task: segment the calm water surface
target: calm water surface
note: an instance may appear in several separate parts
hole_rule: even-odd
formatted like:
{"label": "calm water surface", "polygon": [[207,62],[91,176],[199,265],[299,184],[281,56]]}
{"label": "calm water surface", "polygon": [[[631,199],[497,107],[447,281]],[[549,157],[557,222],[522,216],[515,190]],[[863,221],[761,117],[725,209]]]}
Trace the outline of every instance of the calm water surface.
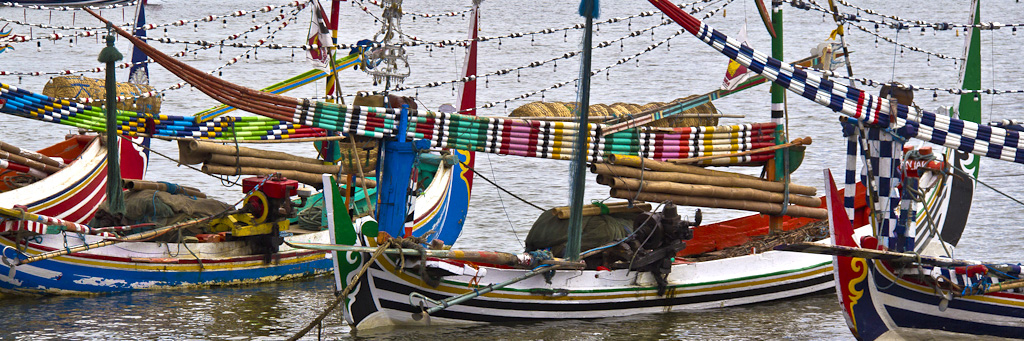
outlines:
{"label": "calm water surface", "polygon": [[[291,335],[315,316],[332,296],[332,281],[320,278],[250,287],[137,293],[96,297],[0,298],[0,337],[7,339],[280,339]],[[400,330],[359,336],[374,339],[535,339],[578,340],[634,339],[751,340],[782,339],[808,340],[851,339],[832,293],[767,304],[689,313],[673,313],[597,320]],[[717,88],[725,69],[726,59],[689,35],[680,35],[662,46],[594,77],[592,101],[598,103],[668,101]],[[953,61],[898,48],[856,29],[849,29],[855,75],[879,81],[895,80],[924,87],[956,87],[958,70]],[[465,230],[457,247],[520,252],[527,230],[539,212],[478,180]],[[969,227],[958,251],[961,256],[1014,263],[1024,258],[1017,219],[1023,208],[984,187],[979,188]],[[542,207],[563,205],[568,201],[567,162],[478,154],[478,171]],[[815,139],[802,168],[793,176],[796,182],[821,188],[821,168],[842,169],[845,158],[835,114],[805,100],[789,96],[790,135]],[[576,13],[577,1],[549,2],[512,0],[483,2],[480,36],[495,36],[569,26],[583,21]],[[14,45],[16,50],[0,54],[0,70],[25,72],[86,69],[99,66],[95,59],[102,47],[95,38],[80,38],[75,43],[43,41],[41,54],[33,42]],[[479,68],[481,74],[549,59],[579,49],[580,31],[481,42]],[[479,103],[498,102],[578,77],[579,59],[569,59],[501,76],[484,77],[479,86]],[[261,49],[218,73],[233,82],[259,88],[309,69],[298,51]],[[1021,89],[1024,77],[1017,67],[1024,37],[1005,29],[983,33],[983,88]],[[160,23],[254,9],[283,1],[209,1],[151,0],[149,22]],[[460,78],[463,48],[408,48],[413,72],[405,84],[418,85]],[[855,5],[906,18],[934,22],[964,22],[968,5],[963,1],[901,2],[855,1]],[[820,14],[786,7],[786,58],[801,59],[835,27]],[[74,129],[4,115],[0,120],[0,140],[32,150],[53,143]],[[175,162],[155,156],[148,178],[197,186],[221,201],[233,202],[241,196],[241,190],[223,186],[219,180],[177,166]],[[750,1],[736,1],[707,22],[725,33],[736,33],[746,21],[752,46],[767,52],[771,45]],[[743,119],[723,119],[723,124],[769,121],[769,89],[764,86],[715,102],[723,113],[748,115]],[[615,44],[594,51],[594,69],[606,67],[674,34],[680,28],[672,23]],[[963,37],[951,31],[924,33],[881,29],[879,33],[908,45],[951,56],[962,56]],[[468,20],[458,17],[403,19],[404,32],[428,41],[465,38]],[[186,40],[218,40],[254,25],[252,17],[229,20],[225,29],[220,22],[168,28],[167,37]],[[52,25],[98,26],[98,22],[81,13],[0,8],[0,18]],[[380,26],[350,2],[342,5],[340,39],[344,44],[373,37]],[[1020,165],[985,160],[982,180],[1014,197],[1024,197],[1019,182],[1024,171]],[[201,93],[187,88],[167,92],[162,112],[175,115],[189,115],[216,104]],[[984,120],[1022,118],[1024,103],[1020,95],[984,96]],[[601,25],[594,43],[618,39],[633,31],[658,25],[663,18],[659,15]],[[985,1],[982,20],[1006,23],[1024,23],[1024,6],[1014,1]],[[196,51],[189,45],[190,54],[182,60],[203,70],[214,70],[244,50],[231,48]],[[571,85],[481,111],[482,116],[506,116],[517,106],[533,100],[572,101],[577,94]],[[451,85],[403,92],[418,97],[427,109],[458,101]],[[645,1],[602,1],[601,18],[621,17],[656,9]],[[468,1],[407,1],[404,10],[417,13],[458,12],[468,7]],[[272,39],[274,43],[301,44],[309,24],[307,10]],[[348,71],[342,76],[343,94],[381,88],[362,72]],[[320,335],[332,339],[353,339],[349,328],[337,315],[328,318]],[[954,103],[953,96],[919,91],[916,102],[927,110]],[[49,77],[0,76],[0,81],[39,92]],[[151,81],[160,90],[179,81],[156,66]],[[258,145],[311,157],[314,152],[308,145]],[[718,221],[744,215],[738,211],[705,210],[705,221]],[[127,21],[131,10],[103,10],[103,15],[116,21]],[[596,200],[607,197],[606,189],[591,184],[587,196]],[[154,148],[174,157],[175,144],[158,142]],[[322,87],[293,91],[292,96],[318,96]],[[187,48],[179,44],[155,44],[170,54]],[[242,39],[248,43],[267,36],[264,27]],[[256,24],[267,22],[276,12],[256,14]],[[28,34],[28,27],[13,25],[16,34]],[[122,53],[129,50],[123,38],[117,44]],[[706,7],[713,10],[726,2],[714,2]],[[163,36],[161,29],[150,32],[150,36]],[[36,27],[33,34],[52,31]],[[307,338],[317,338],[316,329]]]}

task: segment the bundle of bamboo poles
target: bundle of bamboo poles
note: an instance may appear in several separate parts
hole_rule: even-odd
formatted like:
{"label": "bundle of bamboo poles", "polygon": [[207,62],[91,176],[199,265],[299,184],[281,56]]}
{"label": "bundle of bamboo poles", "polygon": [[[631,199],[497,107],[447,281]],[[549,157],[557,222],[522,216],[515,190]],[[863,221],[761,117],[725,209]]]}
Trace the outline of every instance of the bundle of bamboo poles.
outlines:
{"label": "bundle of bamboo poles", "polygon": [[54,159],[44,155],[22,149],[4,142],[0,142],[0,170],[11,170],[20,173],[28,174],[34,178],[41,179],[62,169],[66,165],[60,160]]}
{"label": "bundle of bamboo poles", "polygon": [[[219,144],[194,140],[181,140],[177,143],[179,147],[179,162],[186,164],[196,164],[203,163],[202,169],[205,173],[231,176],[238,175],[266,175],[274,173],[279,173],[283,176],[317,188],[322,188],[321,174],[338,174],[341,169],[336,165],[326,165],[320,160],[292,155],[287,153],[262,150],[237,146]],[[376,186],[376,182],[371,180],[357,177],[355,182],[357,186],[372,188]]]}
{"label": "bundle of bamboo poles", "polygon": [[[816,191],[813,187],[789,184],[787,197],[787,187],[784,183],[766,181],[756,177],[733,173],[710,170],[694,166],[680,165],[632,156],[613,155],[609,159],[609,163],[596,163],[591,166],[591,172],[598,174],[597,182],[611,187],[611,196],[624,199],[658,202],[669,200],[678,205],[745,210],[774,215],[784,214],[790,216],[823,219],[827,217],[826,209],[819,208],[822,201],[814,196]],[[783,202],[789,202],[783,213]]]}

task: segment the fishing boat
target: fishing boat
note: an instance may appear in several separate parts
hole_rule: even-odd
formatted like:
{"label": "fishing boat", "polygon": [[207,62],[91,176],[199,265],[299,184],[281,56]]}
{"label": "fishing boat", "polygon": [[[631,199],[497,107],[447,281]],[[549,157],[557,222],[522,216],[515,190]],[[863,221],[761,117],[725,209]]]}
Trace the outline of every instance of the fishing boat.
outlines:
{"label": "fishing boat", "polygon": [[[648,251],[635,268],[628,259],[618,267],[589,269],[578,260],[622,244],[617,243],[580,253],[579,245],[563,260],[550,259],[544,252],[514,254],[444,250],[444,245],[430,245],[442,250],[426,250],[424,234],[411,233],[410,167],[419,152],[432,148],[449,148],[557,159],[572,158],[565,150],[552,148],[553,144],[577,143],[579,169],[589,161],[598,162],[619,155],[602,149],[602,140],[586,143],[588,133],[595,139],[604,138],[596,125],[551,123],[470,116],[403,108],[383,108],[320,103],[258,92],[202,74],[121,31],[117,31],[174,74],[190,80],[195,88],[226,104],[279,120],[303,122],[315,127],[385,140],[377,217],[351,220],[340,194],[329,195],[328,222],[334,225],[333,244],[290,242],[290,247],[335,252],[336,280],[340,284],[347,320],[359,330],[393,324],[464,323],[512,320],[587,318],[741,305],[791,297],[830,288],[829,257],[757,250],[745,255],[701,262],[673,261],[686,246],[683,239],[700,241],[691,227],[701,224],[699,217],[686,223],[673,208],[644,219],[672,228],[669,238],[660,238],[665,247]],[[773,142],[773,150],[728,156],[737,163],[764,161],[761,156],[792,145]],[[659,151],[631,149],[645,142],[628,140],[617,146],[619,135],[607,135],[608,148],[622,147],[637,154]],[[375,251],[429,257],[416,261],[399,257],[364,257],[369,250],[358,247],[367,247]],[[777,216],[786,208],[799,211],[783,199],[782,204],[770,205],[764,211]],[[538,136],[515,145],[503,143],[525,135]],[[333,192],[337,187],[328,179],[322,187]],[[409,245],[386,236],[409,237]],[[760,124],[734,129],[761,130]],[[642,222],[632,230],[652,229]],[[402,243],[402,249],[387,249],[393,243]],[[579,212],[580,205],[569,211]]]}
{"label": "fishing boat", "polygon": [[[854,226],[839,203],[849,199],[838,194],[830,173],[826,172],[832,245],[808,243],[785,246],[780,249],[834,255],[837,293],[850,329],[858,339],[868,340],[897,337],[946,336],[989,336],[1017,338],[1024,334],[1024,298],[1019,264],[956,259],[949,253],[933,257],[920,251],[910,202],[923,200],[915,190],[931,186],[934,173],[955,172],[970,179],[962,169],[944,170],[942,166],[933,168],[917,148],[904,149],[901,142],[878,132],[890,128],[903,138],[914,138],[955,150],[971,158],[986,157],[1019,163],[1024,161],[1016,157],[1021,149],[1018,131],[975,122],[979,109],[974,97],[982,91],[977,80],[979,52],[977,2],[971,7],[973,35],[968,37],[969,46],[964,78],[965,94],[961,99],[962,119],[912,108],[893,99],[872,96],[852,86],[848,87],[800,70],[796,70],[740,44],[666,2],[651,0],[655,5],[693,34],[717,50],[767,76],[776,84],[863,123],[867,140],[886,152],[865,157],[882,162],[867,175],[879,186],[872,189],[880,201],[871,211],[877,212],[872,235],[858,238],[853,232]],[[896,171],[904,172],[904,178],[891,177]],[[941,238],[933,227],[930,238]]]}
{"label": "fishing boat", "polygon": [[[21,211],[2,211],[4,231],[0,293],[23,295],[103,294],[130,291],[249,284],[320,275],[332,271],[328,252],[296,249],[283,245],[260,246],[279,230],[249,232],[267,224],[281,224],[281,241],[296,242],[329,243],[329,231],[321,229],[319,215],[313,228],[290,223],[276,208],[293,209],[303,205],[290,201],[298,194],[296,181],[270,175],[242,179],[246,202],[253,205],[248,213],[231,213],[229,219],[240,219],[246,222],[224,221],[222,217],[206,217],[211,228],[220,220],[227,232],[192,236],[172,242],[152,239],[184,226],[179,224],[139,233],[117,227],[87,227],[104,198],[106,158],[99,139],[78,137],[46,149],[42,154],[69,160],[67,167],[32,185],[0,193],[0,206],[5,208],[24,207]],[[473,175],[468,169],[473,163],[473,151],[451,150],[422,157],[415,168],[419,174],[421,198],[410,212],[409,227],[421,234],[428,231],[448,243],[453,243],[460,233],[467,209]],[[225,136],[212,131],[223,122],[233,122],[232,127],[241,127],[243,119],[218,116],[234,108],[219,107],[196,114],[196,118],[120,110],[118,132],[123,134],[121,152],[148,156],[148,144],[137,146],[130,142],[130,136],[217,138]],[[99,107],[38,94],[4,83],[0,87],[0,109],[3,113],[103,132],[104,126],[89,123],[104,119],[104,112]],[[231,135],[230,139],[280,139],[324,136],[323,130],[313,131],[308,128],[278,128],[280,121],[250,136]],[[193,206],[199,190],[171,184],[151,183],[152,201],[179,190],[193,198],[182,199]],[[282,92],[326,76],[324,71],[314,70],[265,89],[269,92]],[[124,179],[142,179],[143,163],[122,155],[121,168]],[[374,192],[364,185],[347,187],[352,191],[354,213],[358,212],[355,202],[371,205]],[[359,55],[350,55],[341,59],[332,70],[336,72],[352,66]],[[125,188],[142,187],[143,181],[125,181]],[[145,69],[140,77],[133,66],[132,79],[147,79]],[[145,25],[141,5],[136,26]],[[238,160],[238,147],[232,147],[232,160]],[[199,127],[205,122],[211,124],[210,133]],[[134,55],[144,61],[146,55],[137,50]],[[311,193],[300,194],[302,204]],[[295,132],[301,129],[311,132],[307,135]],[[472,99],[474,91],[463,95]]]}

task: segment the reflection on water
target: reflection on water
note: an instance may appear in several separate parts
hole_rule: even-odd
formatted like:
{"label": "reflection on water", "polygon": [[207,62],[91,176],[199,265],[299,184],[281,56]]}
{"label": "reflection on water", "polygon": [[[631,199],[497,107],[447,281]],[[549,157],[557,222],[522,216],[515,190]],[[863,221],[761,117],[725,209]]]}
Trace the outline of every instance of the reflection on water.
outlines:
{"label": "reflection on water", "polygon": [[[0,323],[6,339],[58,340],[77,339],[101,340],[112,339],[147,339],[170,340],[197,339],[223,340],[250,339],[277,340],[291,336],[318,314],[332,297],[330,276],[315,279],[240,288],[218,288],[184,291],[143,292],[95,297],[47,297],[41,298],[7,297],[0,304]],[[849,338],[833,294],[821,294],[782,302],[695,312],[681,312],[589,320],[577,320],[534,323],[512,323],[449,327],[423,327],[379,330],[354,336],[338,314],[329,315],[319,333],[327,339],[457,340],[696,340],[719,339],[750,340],[780,339],[815,340]],[[316,339],[318,330],[314,328],[304,339]]]}

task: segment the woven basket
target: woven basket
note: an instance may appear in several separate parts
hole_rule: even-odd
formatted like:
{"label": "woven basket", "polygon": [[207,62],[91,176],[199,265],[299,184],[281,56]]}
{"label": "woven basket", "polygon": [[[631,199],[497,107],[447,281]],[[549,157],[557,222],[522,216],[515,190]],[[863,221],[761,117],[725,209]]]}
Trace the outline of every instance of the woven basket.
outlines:
{"label": "woven basket", "polygon": [[[532,102],[519,107],[513,110],[510,116],[520,118],[543,117],[575,117],[575,102]],[[637,114],[646,110],[662,107],[668,104],[661,102],[654,102],[641,105],[630,103],[615,103],[610,105],[602,104],[591,104],[589,114],[593,117],[608,116],[618,117]],[[669,117],[647,124],[653,127],[680,127],[703,126],[713,126],[718,124],[718,117]],[[685,111],[683,113],[716,113],[717,110],[712,102],[707,103]],[[686,101],[698,95],[677,99],[671,103]]]}
{"label": "woven basket", "polygon": [[[90,98],[94,100],[89,105],[98,106],[105,105],[106,96],[104,80],[90,78],[82,76],[58,76],[48,81],[43,90],[44,95],[56,98],[67,99],[77,99]],[[157,96],[142,98],[131,98],[117,104],[118,109],[138,112],[155,113],[160,113],[161,98]],[[133,97],[154,90],[151,86],[138,84],[118,82],[117,87],[117,96]]]}

